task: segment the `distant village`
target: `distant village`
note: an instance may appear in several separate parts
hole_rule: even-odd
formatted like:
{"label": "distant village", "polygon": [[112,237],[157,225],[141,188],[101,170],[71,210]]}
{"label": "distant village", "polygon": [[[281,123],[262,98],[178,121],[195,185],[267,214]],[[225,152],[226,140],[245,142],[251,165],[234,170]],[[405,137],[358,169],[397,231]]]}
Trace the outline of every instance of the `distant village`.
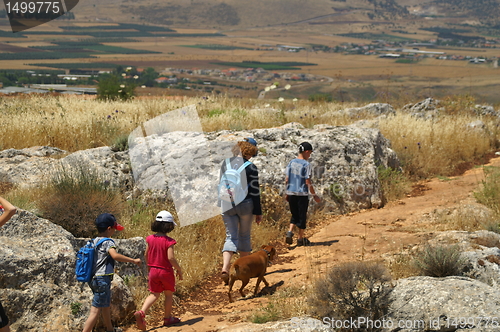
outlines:
{"label": "distant village", "polygon": [[[194,69],[172,68],[166,68],[155,81],[158,83],[176,84],[181,80],[177,75],[182,75],[205,76],[209,79],[205,80],[205,84],[211,84],[210,78],[217,79],[222,79],[230,81],[251,82],[268,82],[276,80],[295,81],[319,81],[325,78],[309,74],[301,73],[293,73],[270,71],[265,70],[261,68],[240,68],[218,69]],[[185,81],[191,81],[188,79],[184,78]]]}
{"label": "distant village", "polygon": [[[259,68],[239,68],[217,69],[201,69],[167,68],[156,75],[159,76],[154,79],[154,85],[163,88],[169,88],[191,90],[202,90],[208,92],[213,91],[216,86],[234,88],[246,90],[257,89],[257,86],[242,85],[238,85],[238,82],[243,83],[289,81],[301,81],[305,82],[314,81],[324,81],[326,77],[320,76],[316,76],[311,74],[270,71]],[[112,73],[109,71],[99,71],[98,73],[74,74],[69,73],[65,74],[57,74],[58,78],[71,83],[71,85],[61,84],[23,84],[23,86],[13,86],[3,87],[0,82],[0,94],[35,93],[43,93],[56,92],[66,94],[97,94],[97,88],[88,87],[72,86],[79,82],[83,83],[97,78],[99,75]],[[124,76],[125,80],[130,79],[139,78],[145,69],[137,68],[137,76]],[[29,71],[31,76],[37,76],[43,74],[38,74],[33,71]],[[142,88],[147,87],[143,84]]]}
{"label": "distant village", "polygon": [[[493,63],[494,66],[497,66],[498,57],[483,57],[448,54],[445,52],[420,50],[420,48],[432,49],[443,45],[443,40],[438,45],[437,40],[432,40],[426,43],[421,43],[417,42],[413,43],[389,42],[381,40],[375,40],[368,44],[362,43],[344,43],[333,48],[331,52],[343,53],[347,55],[352,54],[373,55],[377,55],[382,58],[403,59],[417,61],[424,58],[435,58],[443,60],[461,60],[476,64],[487,63]],[[494,45],[498,45],[493,41],[488,42],[490,43],[478,45],[477,47],[490,48]]]}

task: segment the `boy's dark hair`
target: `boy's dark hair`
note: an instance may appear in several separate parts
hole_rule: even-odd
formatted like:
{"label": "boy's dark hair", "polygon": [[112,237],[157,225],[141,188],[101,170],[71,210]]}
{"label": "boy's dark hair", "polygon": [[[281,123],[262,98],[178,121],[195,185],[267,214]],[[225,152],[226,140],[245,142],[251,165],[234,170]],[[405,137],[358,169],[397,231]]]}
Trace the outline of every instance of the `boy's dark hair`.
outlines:
{"label": "boy's dark hair", "polygon": [[156,221],[156,220],[152,222],[151,226],[151,230],[154,232],[161,233],[166,233],[164,234],[171,232],[174,228],[175,227],[174,223],[170,222]]}
{"label": "boy's dark hair", "polygon": [[104,232],[108,229],[108,227],[102,228],[104,227],[96,227],[99,234],[103,233]]}

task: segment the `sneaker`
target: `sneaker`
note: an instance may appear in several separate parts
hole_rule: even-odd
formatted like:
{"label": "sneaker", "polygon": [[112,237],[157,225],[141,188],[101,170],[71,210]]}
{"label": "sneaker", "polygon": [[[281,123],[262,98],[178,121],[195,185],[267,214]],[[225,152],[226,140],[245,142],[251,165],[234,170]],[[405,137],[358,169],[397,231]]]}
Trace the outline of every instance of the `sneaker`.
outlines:
{"label": "sneaker", "polygon": [[301,238],[303,239],[298,239],[297,242],[297,246],[306,246],[311,244],[311,242],[306,238]]}
{"label": "sneaker", "polygon": [[292,232],[288,231],[286,233],[286,238],[285,242],[288,244],[292,244],[293,243],[293,239],[292,239],[294,234]]}
{"label": "sneaker", "polygon": [[163,326],[168,326],[173,325],[179,323],[180,323],[180,319],[172,316],[168,318],[164,318],[164,322]]}

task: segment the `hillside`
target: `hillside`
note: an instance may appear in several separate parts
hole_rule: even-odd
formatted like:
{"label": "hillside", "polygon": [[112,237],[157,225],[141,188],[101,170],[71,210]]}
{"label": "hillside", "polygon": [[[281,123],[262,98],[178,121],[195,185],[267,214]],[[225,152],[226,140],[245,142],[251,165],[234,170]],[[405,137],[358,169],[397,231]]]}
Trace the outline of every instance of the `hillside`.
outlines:
{"label": "hillside", "polygon": [[271,1],[255,0],[251,3],[234,0],[213,0],[169,1],[145,0],[141,1],[115,0],[104,3],[94,0],[79,4],[75,10],[75,14],[80,17],[97,18],[118,22],[142,22],[188,28],[237,29],[283,25],[320,19],[337,20],[344,21],[346,17],[352,22],[358,21],[397,20],[408,18],[415,19],[426,16],[445,21],[456,18],[466,18],[485,24],[494,25],[498,24],[499,11],[498,0],[436,0],[423,2],[416,0],[317,0],[313,1],[287,0],[275,0]]}

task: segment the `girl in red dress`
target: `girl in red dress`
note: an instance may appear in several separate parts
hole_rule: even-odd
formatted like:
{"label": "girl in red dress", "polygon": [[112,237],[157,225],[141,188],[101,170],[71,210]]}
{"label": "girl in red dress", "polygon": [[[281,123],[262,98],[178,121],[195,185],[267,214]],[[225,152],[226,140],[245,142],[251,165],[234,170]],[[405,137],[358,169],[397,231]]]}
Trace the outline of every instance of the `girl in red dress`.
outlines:
{"label": "girl in red dress", "polygon": [[145,257],[149,272],[149,279],[148,283],[150,294],[146,299],[141,310],[135,313],[136,322],[139,329],[145,331],[146,327],[145,315],[147,311],[160,296],[163,292],[165,295],[165,303],[164,322],[163,326],[169,326],[180,322],[180,319],[171,315],[173,294],[175,290],[175,283],[174,268],[176,273],[178,280],[182,280],[182,270],[175,258],[174,253],[174,245],[178,242],[166,235],[173,230],[176,224],[171,214],[167,211],[162,211],[157,214],[155,221],[151,224],[151,230],[156,233],[146,237],[147,246],[145,254]]}

